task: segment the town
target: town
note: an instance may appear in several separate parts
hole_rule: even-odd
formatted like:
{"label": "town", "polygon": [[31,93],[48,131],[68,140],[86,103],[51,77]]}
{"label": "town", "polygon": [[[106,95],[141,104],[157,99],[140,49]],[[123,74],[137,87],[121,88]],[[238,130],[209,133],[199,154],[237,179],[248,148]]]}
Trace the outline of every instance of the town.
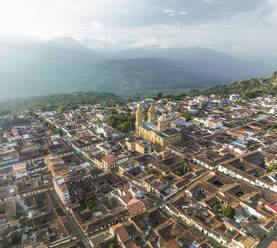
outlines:
{"label": "town", "polygon": [[157,97],[142,99],[121,104],[108,105],[102,104],[80,104],[77,108],[69,110],[28,110],[2,116],[0,134],[0,247],[52,247],[139,248],[139,247],[196,248],[226,247],[233,248],[265,248],[274,245],[277,234],[277,97],[261,97],[248,100],[241,99],[239,95],[232,95],[228,98],[220,98],[214,95],[202,96],[185,96],[180,99]]}

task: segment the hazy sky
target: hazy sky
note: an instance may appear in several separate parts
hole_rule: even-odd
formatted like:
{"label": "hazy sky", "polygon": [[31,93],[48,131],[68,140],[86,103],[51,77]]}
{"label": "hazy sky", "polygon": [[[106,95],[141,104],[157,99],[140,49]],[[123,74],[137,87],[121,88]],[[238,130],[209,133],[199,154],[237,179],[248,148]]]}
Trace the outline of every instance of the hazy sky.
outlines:
{"label": "hazy sky", "polygon": [[207,47],[235,54],[251,54],[251,53],[277,56],[277,0],[2,0],[0,4],[0,36],[16,37],[26,39],[47,40],[62,36],[70,36],[86,43],[93,47],[125,48],[136,47],[175,47],[198,46]]}

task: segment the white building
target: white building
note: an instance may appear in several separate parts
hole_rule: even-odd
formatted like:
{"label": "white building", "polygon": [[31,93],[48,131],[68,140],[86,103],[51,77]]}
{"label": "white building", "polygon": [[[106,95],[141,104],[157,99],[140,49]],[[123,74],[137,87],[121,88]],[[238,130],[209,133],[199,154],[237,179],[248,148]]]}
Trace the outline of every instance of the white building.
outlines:
{"label": "white building", "polygon": [[71,202],[70,197],[70,195],[64,179],[65,178],[59,177],[54,177],[53,179],[53,183],[55,191],[64,205],[65,205]]}
{"label": "white building", "polygon": [[238,94],[232,94],[231,96],[230,94],[229,100],[232,101],[236,101],[240,100],[240,95]]}
{"label": "white building", "polygon": [[222,128],[223,128],[223,123],[219,120],[213,119],[209,119],[207,120],[206,120],[204,124],[205,124],[205,126],[213,129]]}

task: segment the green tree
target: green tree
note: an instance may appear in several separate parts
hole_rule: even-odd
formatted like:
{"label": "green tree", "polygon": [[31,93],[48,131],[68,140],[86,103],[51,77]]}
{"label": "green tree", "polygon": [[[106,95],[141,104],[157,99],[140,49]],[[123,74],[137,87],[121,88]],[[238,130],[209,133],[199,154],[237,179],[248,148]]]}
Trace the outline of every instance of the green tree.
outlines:
{"label": "green tree", "polygon": [[11,247],[12,246],[11,242],[9,242],[6,238],[2,237],[0,237],[0,248],[4,248]]}
{"label": "green tree", "polygon": [[131,115],[130,111],[127,108],[126,113],[124,113],[116,114],[116,115],[109,118],[108,121],[111,126],[118,129],[122,132],[127,133],[134,130],[135,128],[135,115]]}
{"label": "green tree", "polygon": [[54,133],[62,135],[63,133],[63,131],[59,128],[54,128],[53,131]]}
{"label": "green tree", "polygon": [[18,231],[13,232],[10,236],[10,238],[13,244],[16,245],[20,243],[21,239],[21,237]]}
{"label": "green tree", "polygon": [[114,243],[110,243],[108,247],[111,248],[118,248],[118,245]]}
{"label": "green tree", "polygon": [[184,174],[183,173],[181,170],[175,170],[174,173],[175,174],[180,177]]}
{"label": "green tree", "polygon": [[262,131],[269,131],[267,130],[273,131],[277,131],[277,124],[275,123],[269,123],[271,124],[266,124],[262,129]]}
{"label": "green tree", "polygon": [[219,213],[220,213],[225,217],[232,219],[234,218],[235,214],[235,209],[233,209],[230,205],[224,206],[226,207],[222,207],[219,205],[214,205],[212,208]]}
{"label": "green tree", "polygon": [[2,237],[0,237],[0,247],[2,247],[5,241],[6,240]]}
{"label": "green tree", "polygon": [[21,220],[22,220],[29,218],[25,215],[22,215],[18,218]]}
{"label": "green tree", "polygon": [[213,208],[213,210],[218,211],[216,212],[222,213],[222,209],[219,205],[215,205],[211,208]]}
{"label": "green tree", "polygon": [[10,220],[14,220],[18,219],[17,216],[12,216],[8,219]]}
{"label": "green tree", "polygon": [[277,163],[273,162],[269,162],[271,163],[266,167],[266,170],[270,172],[270,171],[277,170]]}
{"label": "green tree", "polygon": [[44,126],[49,126],[49,123],[45,120],[43,120],[42,123]]}
{"label": "green tree", "polygon": [[163,96],[164,95],[160,92],[159,92],[156,97],[157,99],[161,99]]}
{"label": "green tree", "polygon": [[155,172],[153,168],[151,166],[147,171],[147,173],[148,175],[153,174],[155,174]]}
{"label": "green tree", "polygon": [[186,156],[184,159],[183,157],[182,163],[183,161],[183,165],[186,165],[184,166],[189,165],[189,160]]}
{"label": "green tree", "polygon": [[223,216],[227,217],[228,218],[233,219],[235,215],[235,210],[229,205],[228,205],[222,209],[222,212]]}
{"label": "green tree", "polygon": [[115,116],[119,113],[114,109],[111,111],[111,113],[114,117]]}
{"label": "green tree", "polygon": [[187,120],[185,121],[190,121],[191,119],[191,115],[188,111],[185,111],[181,112],[181,117],[185,118]]}
{"label": "green tree", "polygon": [[86,199],[86,205],[87,209],[88,209],[94,212],[96,211],[96,209],[95,196],[93,195],[89,195]]}

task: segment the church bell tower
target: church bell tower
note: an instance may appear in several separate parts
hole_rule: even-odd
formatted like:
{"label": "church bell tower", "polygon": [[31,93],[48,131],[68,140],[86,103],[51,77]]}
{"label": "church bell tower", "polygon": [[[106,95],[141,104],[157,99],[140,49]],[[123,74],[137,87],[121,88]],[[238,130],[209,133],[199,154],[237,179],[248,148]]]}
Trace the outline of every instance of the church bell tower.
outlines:
{"label": "church bell tower", "polygon": [[151,105],[148,111],[148,122],[155,122],[156,118],[155,113],[155,109],[153,105],[151,103]]}
{"label": "church bell tower", "polygon": [[139,127],[142,123],[143,125],[144,119],[144,117],[140,106],[139,106],[136,112],[136,124],[135,122],[136,130],[136,136],[139,136]]}
{"label": "church bell tower", "polygon": [[158,131],[163,131],[167,129],[168,125],[167,120],[163,112],[162,114],[158,119],[158,123],[157,127]]}

